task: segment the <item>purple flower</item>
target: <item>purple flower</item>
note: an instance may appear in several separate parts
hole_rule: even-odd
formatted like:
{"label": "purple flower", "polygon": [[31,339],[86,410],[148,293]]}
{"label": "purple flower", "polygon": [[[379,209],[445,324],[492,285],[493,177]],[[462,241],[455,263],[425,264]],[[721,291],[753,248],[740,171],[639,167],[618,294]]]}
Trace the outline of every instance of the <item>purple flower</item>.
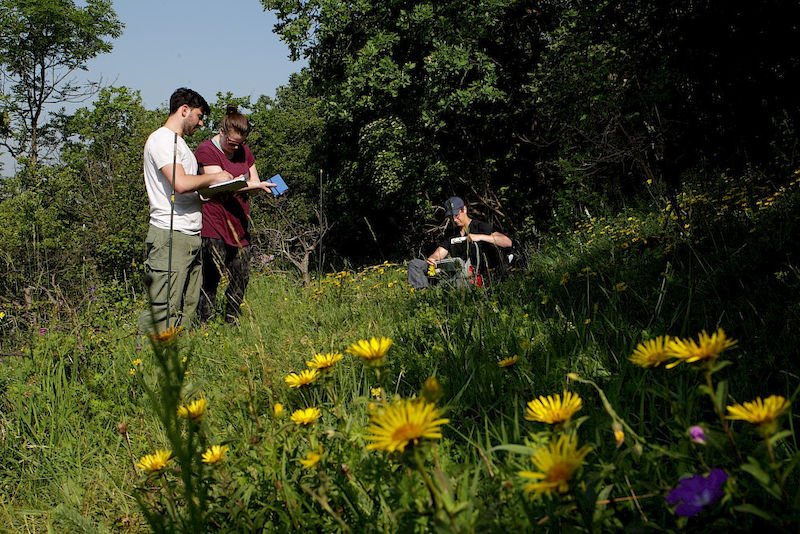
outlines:
{"label": "purple flower", "polygon": [[692,441],[699,444],[705,445],[706,443],[705,434],[703,428],[699,426],[695,425],[689,429],[689,433]]}
{"label": "purple flower", "polygon": [[43,334],[47,333],[47,329],[45,328],[41,328],[39,332],[39,335],[45,335]]}
{"label": "purple flower", "polygon": [[679,503],[675,510],[677,515],[690,517],[696,515],[706,506],[714,502],[725,494],[721,488],[730,475],[721,469],[715,468],[706,477],[699,475],[681,479],[676,487],[670,491],[666,498],[666,502],[671,504]]}

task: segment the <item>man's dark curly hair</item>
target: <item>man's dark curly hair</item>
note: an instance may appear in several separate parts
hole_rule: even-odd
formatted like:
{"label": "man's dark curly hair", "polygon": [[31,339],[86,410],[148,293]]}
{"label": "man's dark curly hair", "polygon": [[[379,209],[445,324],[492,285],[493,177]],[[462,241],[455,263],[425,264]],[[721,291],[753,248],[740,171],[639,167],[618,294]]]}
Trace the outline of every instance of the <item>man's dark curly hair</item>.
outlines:
{"label": "man's dark curly hair", "polygon": [[204,98],[200,94],[193,90],[186,88],[179,88],[173,92],[170,98],[170,115],[176,112],[182,105],[187,105],[191,108],[202,108],[203,114],[208,115],[210,110],[209,106]]}

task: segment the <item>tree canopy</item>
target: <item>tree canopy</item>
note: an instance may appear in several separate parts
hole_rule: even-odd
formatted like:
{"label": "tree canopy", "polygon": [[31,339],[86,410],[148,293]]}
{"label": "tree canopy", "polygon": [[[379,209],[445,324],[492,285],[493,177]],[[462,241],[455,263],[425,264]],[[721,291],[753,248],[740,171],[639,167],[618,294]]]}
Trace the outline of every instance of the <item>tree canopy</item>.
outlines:
{"label": "tree canopy", "polygon": [[77,7],[72,0],[1,0],[0,5],[0,71],[4,83],[0,87],[7,90],[2,95],[4,121],[0,125],[4,137],[2,145],[14,158],[25,154],[34,165],[40,156],[40,149],[56,131],[43,124],[45,106],[71,102],[81,102],[98,90],[97,84],[82,84],[73,77],[76,70],[85,70],[89,60],[112,49],[111,39],[121,36],[123,26],[112,9],[110,0],[86,0],[84,7]]}
{"label": "tree canopy", "polygon": [[320,160],[331,175],[336,209],[351,241],[371,240],[372,228],[404,249],[410,248],[434,213],[430,208],[451,194],[459,194],[482,207],[484,216],[513,229],[529,231],[550,221],[554,209],[586,207],[598,198],[607,206],[621,206],[654,179],[674,191],[684,173],[786,164],[796,156],[794,134],[800,109],[797,87],[800,57],[796,47],[784,46],[796,33],[800,6],[775,0],[760,3],[680,0],[658,3],[636,0],[566,1],[485,0],[473,3],[396,0],[385,1],[261,0],[280,19],[276,29],[296,57],[308,57],[315,94],[321,99],[325,127],[319,150]]}

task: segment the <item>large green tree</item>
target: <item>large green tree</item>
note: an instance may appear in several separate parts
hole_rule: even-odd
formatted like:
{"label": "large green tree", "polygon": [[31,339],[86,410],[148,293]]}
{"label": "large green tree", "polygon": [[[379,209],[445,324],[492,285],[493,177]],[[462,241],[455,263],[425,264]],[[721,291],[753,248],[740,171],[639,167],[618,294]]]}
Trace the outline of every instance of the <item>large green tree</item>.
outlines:
{"label": "large green tree", "polygon": [[77,7],[72,0],[0,0],[0,72],[2,76],[3,120],[0,127],[3,138],[0,144],[14,157],[27,156],[30,164],[35,165],[42,155],[42,148],[56,132],[46,124],[46,107],[71,102],[80,102],[97,92],[98,84],[78,82],[76,71],[85,70],[88,61],[100,54],[109,52],[113,48],[110,40],[119,36],[123,27],[112,8],[112,0],[86,0],[84,7]]}
{"label": "large green tree", "polygon": [[509,0],[485,0],[478,3],[363,0],[356,2],[265,0],[263,5],[276,11],[280,21],[276,29],[288,44],[293,55],[308,57],[314,87],[321,99],[325,125],[321,146],[322,164],[331,177],[333,209],[339,215],[339,235],[348,235],[347,242],[360,243],[347,253],[363,249],[364,240],[390,241],[397,249],[408,248],[417,241],[434,205],[456,192],[469,197],[487,210],[483,215],[502,215],[513,195],[492,186],[493,176],[502,175],[517,186],[514,195],[538,196],[544,178],[539,167],[515,165],[517,153],[531,150],[525,139],[530,127],[520,121],[519,97],[527,72],[534,67],[544,47],[542,22],[547,16],[533,17],[535,2],[522,3]]}

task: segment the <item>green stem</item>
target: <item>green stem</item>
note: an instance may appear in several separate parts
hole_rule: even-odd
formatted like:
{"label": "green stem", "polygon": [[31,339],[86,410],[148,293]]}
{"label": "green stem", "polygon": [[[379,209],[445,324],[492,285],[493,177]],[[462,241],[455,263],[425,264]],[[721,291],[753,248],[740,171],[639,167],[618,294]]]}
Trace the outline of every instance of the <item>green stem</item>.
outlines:
{"label": "green stem", "polygon": [[740,452],[737,446],[732,432],[727,420],[724,415],[722,408],[722,406],[718,405],[715,397],[712,379],[711,378],[711,371],[707,370],[705,373],[706,382],[708,389],[708,394],[711,400],[715,410],[719,418],[728,440],[732,447],[736,455],[740,465],[744,463]]}
{"label": "green stem", "polygon": [[170,511],[170,515],[174,524],[178,523],[177,516],[173,493],[171,488],[166,479],[166,473],[162,473],[160,477],[167,497],[168,506]]}
{"label": "green stem", "polygon": [[765,442],[770,461],[773,466],[775,465],[775,458],[774,453],[769,437],[765,437]]}
{"label": "green stem", "polygon": [[460,531],[454,517],[433,483],[424,466],[424,463],[420,457],[418,449],[415,445],[414,450],[414,457],[417,468],[421,475],[431,495],[437,510],[444,510],[450,522],[450,525],[454,532],[460,532]]}

